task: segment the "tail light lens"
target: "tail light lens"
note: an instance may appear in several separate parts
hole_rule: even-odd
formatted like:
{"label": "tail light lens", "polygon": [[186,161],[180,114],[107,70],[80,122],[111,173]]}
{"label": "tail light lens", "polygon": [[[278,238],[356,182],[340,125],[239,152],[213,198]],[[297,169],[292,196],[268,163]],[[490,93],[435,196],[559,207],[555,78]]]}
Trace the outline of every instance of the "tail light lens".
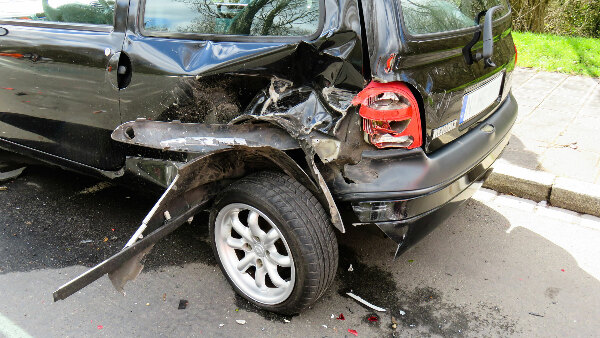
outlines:
{"label": "tail light lens", "polygon": [[361,105],[359,113],[363,119],[363,129],[366,141],[371,143],[379,148],[403,148],[412,149],[422,146],[422,129],[418,102],[406,84],[398,82],[386,83],[371,82],[368,86],[355,97],[352,103],[354,105]]}

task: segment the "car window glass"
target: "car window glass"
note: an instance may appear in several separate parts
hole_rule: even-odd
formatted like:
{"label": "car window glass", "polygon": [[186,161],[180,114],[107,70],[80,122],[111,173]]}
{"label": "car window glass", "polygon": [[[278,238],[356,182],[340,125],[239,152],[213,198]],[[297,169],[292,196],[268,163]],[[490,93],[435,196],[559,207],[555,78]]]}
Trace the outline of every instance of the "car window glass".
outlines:
{"label": "car window glass", "polygon": [[17,1],[11,0],[0,0],[0,19],[16,19],[37,21],[75,23],[109,25],[113,25],[114,16],[115,0],[21,0]]}
{"label": "car window glass", "polygon": [[307,36],[316,32],[319,24],[319,0],[146,0],[143,18],[143,24],[146,31],[188,33],[238,35],[263,36]]}
{"label": "car window glass", "polygon": [[500,18],[508,13],[509,7],[506,0],[399,0],[401,4],[404,21],[405,26],[409,33],[417,35],[422,34],[434,33],[457,30],[476,26],[476,17],[480,12],[497,5],[503,5],[504,9],[494,12],[494,19]]}

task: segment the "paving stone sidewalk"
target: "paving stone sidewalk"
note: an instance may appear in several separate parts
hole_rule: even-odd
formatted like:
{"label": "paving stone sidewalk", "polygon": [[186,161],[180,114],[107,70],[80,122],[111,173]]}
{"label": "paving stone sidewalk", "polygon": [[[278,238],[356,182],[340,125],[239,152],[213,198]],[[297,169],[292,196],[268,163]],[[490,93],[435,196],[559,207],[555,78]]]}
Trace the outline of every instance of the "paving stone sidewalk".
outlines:
{"label": "paving stone sidewalk", "polygon": [[[513,93],[519,105],[519,116],[513,129],[513,135],[507,148],[495,167],[497,173],[486,186],[504,192],[539,201],[545,199],[559,207],[600,216],[600,156],[600,79],[539,71],[530,69],[518,68],[513,75]],[[569,194],[551,196],[553,192],[557,194],[563,189],[575,190],[584,197]],[[527,186],[518,186],[524,182]],[[590,201],[589,196],[596,198]]]}

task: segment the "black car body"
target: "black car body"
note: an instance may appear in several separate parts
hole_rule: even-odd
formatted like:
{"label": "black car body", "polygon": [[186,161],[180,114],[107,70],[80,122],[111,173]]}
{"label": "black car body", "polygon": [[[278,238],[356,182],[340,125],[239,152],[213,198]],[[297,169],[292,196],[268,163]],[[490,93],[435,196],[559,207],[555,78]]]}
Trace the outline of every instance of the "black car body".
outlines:
{"label": "black car body", "polygon": [[[377,226],[398,244],[398,255],[443,220],[477,189],[506,145],[518,110],[510,89],[517,54],[511,36],[511,10],[504,0],[461,1],[459,5],[443,0],[320,0],[186,1],[141,0],[91,1],[86,15],[73,9],[71,18],[51,12],[63,9],[39,0],[44,6],[41,13],[4,14],[0,19],[0,148],[73,170],[112,179],[164,193],[125,249],[55,293],[55,299],[62,299],[108,272],[117,289],[139,273],[138,262],[152,244],[181,224],[239,178],[263,171],[281,172],[299,182],[319,201],[332,225],[343,233],[349,224]],[[240,293],[259,305],[275,311],[294,312],[305,306],[276,307],[244,294]],[[479,24],[488,9],[499,4],[493,19]],[[314,300],[319,297],[332,279],[327,277]],[[330,270],[337,264],[337,246],[331,259]],[[480,38],[486,24],[493,34]],[[355,211],[343,219],[338,210]],[[203,12],[202,18],[192,18],[190,13]],[[481,50],[487,48],[493,44],[493,55]],[[126,264],[134,269],[123,274]]]}

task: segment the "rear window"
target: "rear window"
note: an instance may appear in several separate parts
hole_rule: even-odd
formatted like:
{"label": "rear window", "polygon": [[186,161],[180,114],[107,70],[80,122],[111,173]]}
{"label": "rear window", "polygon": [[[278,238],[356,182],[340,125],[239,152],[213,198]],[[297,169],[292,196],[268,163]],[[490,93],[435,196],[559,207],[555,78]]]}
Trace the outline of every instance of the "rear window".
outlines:
{"label": "rear window", "polygon": [[477,25],[476,22],[477,15],[482,11],[498,5],[503,5],[504,9],[494,12],[494,20],[506,15],[509,11],[509,7],[506,0],[398,0],[401,4],[404,21],[405,26],[409,33],[413,35],[438,33],[463,29],[472,27]]}
{"label": "rear window", "polygon": [[320,0],[146,0],[143,18],[144,30],[152,32],[194,33],[203,34],[263,36],[308,36],[316,33],[319,25],[319,12]]}

